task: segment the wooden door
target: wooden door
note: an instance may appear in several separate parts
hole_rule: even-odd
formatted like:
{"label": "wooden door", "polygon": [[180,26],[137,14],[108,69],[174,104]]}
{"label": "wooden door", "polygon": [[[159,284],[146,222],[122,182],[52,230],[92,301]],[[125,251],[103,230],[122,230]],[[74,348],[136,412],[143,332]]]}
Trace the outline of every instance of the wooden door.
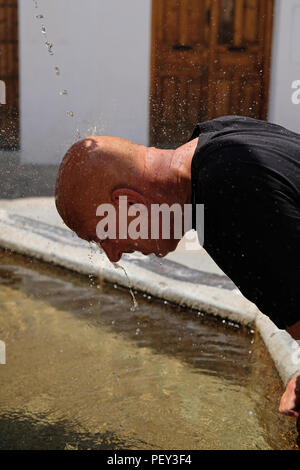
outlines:
{"label": "wooden door", "polygon": [[0,149],[17,149],[19,146],[19,100],[18,41],[18,0],[1,0],[0,5],[0,80],[4,81],[6,86],[6,104],[0,104]]}
{"label": "wooden door", "polygon": [[191,128],[191,124],[204,119],[207,115],[210,27],[209,14],[212,0],[153,0],[152,54],[151,123],[151,142],[158,146],[172,146],[184,141]]}
{"label": "wooden door", "polygon": [[267,118],[267,111],[273,12],[273,0],[153,0],[152,41],[152,62],[150,136],[151,145],[163,147],[174,147],[184,142],[190,135],[196,123],[226,114],[239,114],[263,119]]}

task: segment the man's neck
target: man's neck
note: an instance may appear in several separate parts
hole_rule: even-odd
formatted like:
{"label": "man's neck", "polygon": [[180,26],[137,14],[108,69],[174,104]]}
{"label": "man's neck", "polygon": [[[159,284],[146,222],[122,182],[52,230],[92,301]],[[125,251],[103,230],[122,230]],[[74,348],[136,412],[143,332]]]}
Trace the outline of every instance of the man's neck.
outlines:
{"label": "man's neck", "polygon": [[198,138],[192,141],[187,143],[180,147],[176,149],[172,156],[170,170],[174,175],[177,181],[179,187],[183,189],[183,193],[187,195],[185,203],[189,203],[191,195],[191,165],[192,161],[198,142]]}
{"label": "man's neck", "polygon": [[185,204],[190,203],[191,193],[191,164],[197,145],[198,139],[196,139],[174,150],[159,149],[152,147],[146,148],[145,155],[145,170],[144,174],[155,190],[158,196],[163,196],[164,202],[173,203]]}

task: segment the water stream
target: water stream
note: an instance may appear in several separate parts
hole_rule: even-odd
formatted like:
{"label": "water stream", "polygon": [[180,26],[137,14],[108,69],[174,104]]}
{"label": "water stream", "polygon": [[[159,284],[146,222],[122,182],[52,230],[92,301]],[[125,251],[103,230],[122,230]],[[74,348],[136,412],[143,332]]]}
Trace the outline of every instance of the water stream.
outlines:
{"label": "water stream", "polygon": [[[50,56],[54,56],[54,52],[53,50],[54,46],[53,42],[50,41],[47,34],[47,29],[44,23],[45,15],[41,13],[39,14],[35,14],[35,18],[39,21],[43,20],[43,22],[41,26],[41,32],[43,36],[44,43],[47,49]],[[58,65],[54,66],[54,70],[57,77],[61,77],[61,69]],[[69,95],[69,93],[67,89],[62,89],[58,92],[60,96],[65,96]],[[72,110],[71,110],[67,110],[66,112],[66,116],[74,118],[75,114]],[[79,129],[76,129],[75,133],[75,137],[77,141],[79,137],[80,139],[81,134]],[[39,9],[39,5],[37,0],[33,0],[33,3],[34,9]]]}
{"label": "water stream", "polygon": [[119,264],[117,263],[112,263],[115,269],[121,269],[124,273],[126,277],[128,283],[128,287],[132,298],[133,304],[130,309],[133,312],[137,310],[138,306],[138,305],[133,289],[131,281],[125,268]]}

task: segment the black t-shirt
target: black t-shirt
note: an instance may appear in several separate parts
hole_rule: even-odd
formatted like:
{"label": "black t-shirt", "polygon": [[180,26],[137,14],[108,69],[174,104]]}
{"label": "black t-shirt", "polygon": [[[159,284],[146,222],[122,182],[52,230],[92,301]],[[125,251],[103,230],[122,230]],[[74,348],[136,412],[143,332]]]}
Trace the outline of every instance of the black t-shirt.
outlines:
{"label": "black t-shirt", "polygon": [[[251,301],[280,328],[284,329],[300,321],[300,136],[278,125],[240,116],[226,116],[198,124],[190,140],[200,137],[192,162],[192,204],[204,204],[204,247],[219,266],[232,280],[244,295]],[[195,217],[192,226],[196,228]]]}

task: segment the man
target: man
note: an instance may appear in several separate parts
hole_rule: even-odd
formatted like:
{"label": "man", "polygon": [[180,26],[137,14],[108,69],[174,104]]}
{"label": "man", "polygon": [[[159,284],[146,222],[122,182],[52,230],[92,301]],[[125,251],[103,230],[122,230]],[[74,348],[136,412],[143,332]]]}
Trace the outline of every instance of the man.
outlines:
{"label": "man", "polygon": [[[197,125],[189,142],[174,150],[164,150],[144,147],[125,140],[109,137],[91,137],[77,143],[68,151],[61,164],[56,187],[56,203],[58,211],[67,225],[83,239],[99,243],[111,261],[117,262],[125,252],[139,251],[147,255],[151,253],[162,256],[175,249],[179,240],[175,238],[173,229],[170,239],[165,239],[161,232],[157,238],[136,239],[118,236],[99,240],[97,228],[100,218],[97,209],[100,204],[107,203],[114,205],[118,221],[119,201],[126,196],[128,206],[141,205],[149,209],[154,204],[178,205],[183,208],[192,201],[193,209],[198,204],[204,204],[204,247],[220,267],[233,281],[247,298],[256,304],[261,311],[270,317],[279,328],[287,330],[296,340],[300,339],[300,135],[276,125],[240,116],[226,116]],[[299,373],[292,377],[281,400],[280,412],[297,418],[300,414],[300,363]],[[196,228],[195,211],[193,217],[193,228]]]}

